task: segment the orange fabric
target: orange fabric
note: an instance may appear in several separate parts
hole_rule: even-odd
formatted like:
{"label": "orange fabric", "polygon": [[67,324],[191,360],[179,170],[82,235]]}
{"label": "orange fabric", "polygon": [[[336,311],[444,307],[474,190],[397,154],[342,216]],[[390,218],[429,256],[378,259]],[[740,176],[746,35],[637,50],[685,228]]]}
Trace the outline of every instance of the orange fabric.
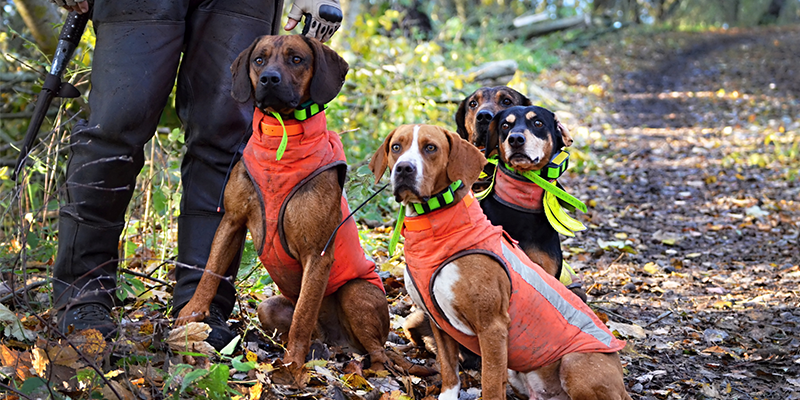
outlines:
{"label": "orange fabric", "polygon": [[506,239],[501,228],[491,225],[477,202],[467,200],[422,216],[405,218],[412,225],[421,219],[427,220],[431,228],[417,231],[405,227],[402,232],[405,238],[405,256],[411,280],[405,283],[415,285],[428,312],[441,329],[475,353],[480,355],[479,338],[461,332],[451,325],[435,303],[431,291],[438,270],[448,258],[463,256],[465,251],[477,252],[493,256],[505,263],[512,285],[509,312],[510,319],[508,353],[508,368],[522,372],[528,372],[550,364],[571,352],[598,352],[609,353],[621,350],[626,342],[618,340],[582,301],[557,280],[528,259],[524,252]]}
{"label": "orange fabric", "polygon": [[292,119],[293,120],[283,120],[284,124],[282,127],[276,118],[262,114],[263,116],[260,123],[261,132],[265,135],[282,137],[284,125],[286,130],[288,136],[295,136],[304,133],[304,129],[303,125],[300,121]]}
{"label": "orange fabric", "polygon": [[[272,136],[263,133],[262,126],[280,126],[276,119],[265,115],[256,108],[253,124],[253,134],[244,151],[242,160],[261,197],[264,213],[264,242],[258,247],[259,257],[283,295],[296,303],[299,296],[302,277],[302,265],[289,254],[283,244],[282,217],[283,207],[295,189],[301,186],[305,180],[322,170],[343,166],[346,161],[341,141],[335,132],[327,130],[324,111],[304,121],[291,121],[303,129],[302,134],[289,136],[287,148],[281,161],[276,161],[276,152],[281,140],[281,136]],[[360,245],[357,228],[353,219],[349,219],[338,231],[332,246],[335,258],[325,292],[326,296],[335,292],[348,281],[355,279],[364,279],[384,290],[382,282],[375,271],[375,264],[367,259]],[[341,201],[342,219],[349,215],[349,207],[343,195]]]}
{"label": "orange fabric", "polygon": [[535,183],[522,176],[511,176],[507,170],[498,165],[498,170],[496,174],[493,195],[497,200],[504,204],[527,210],[543,210],[543,203],[544,189]]}

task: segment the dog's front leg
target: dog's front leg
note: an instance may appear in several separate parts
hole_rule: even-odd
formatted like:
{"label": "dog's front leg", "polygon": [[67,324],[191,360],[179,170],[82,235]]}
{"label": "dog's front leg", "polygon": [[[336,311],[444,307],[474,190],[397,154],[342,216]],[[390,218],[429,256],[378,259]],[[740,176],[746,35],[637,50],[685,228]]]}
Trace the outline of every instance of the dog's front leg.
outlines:
{"label": "dog's front leg", "polygon": [[192,298],[181,310],[175,322],[176,327],[193,322],[201,321],[208,315],[210,306],[216,294],[220,281],[239,249],[239,244],[243,243],[246,232],[245,219],[236,213],[226,213],[223,217],[215,235],[206,267],[200,281]]}
{"label": "dog's front leg", "polygon": [[329,252],[321,258],[318,254],[309,254],[302,260],[303,268],[303,274],[299,297],[293,314],[284,361],[288,364],[294,363],[298,366],[302,366],[310,347],[311,338],[317,323],[320,309],[326,288],[333,259],[333,252]]}
{"label": "dog's front leg", "polygon": [[439,329],[435,322],[431,318],[431,326],[437,349],[437,359],[442,379],[442,385],[441,392],[439,396],[439,400],[458,400],[460,389],[460,382],[458,374],[458,361],[459,351],[458,342],[446,333]]}
{"label": "dog's front leg", "polygon": [[482,399],[505,399],[506,385],[508,378],[508,317],[504,318],[498,317],[492,321],[483,329],[478,334],[482,358],[482,371],[481,375]]}

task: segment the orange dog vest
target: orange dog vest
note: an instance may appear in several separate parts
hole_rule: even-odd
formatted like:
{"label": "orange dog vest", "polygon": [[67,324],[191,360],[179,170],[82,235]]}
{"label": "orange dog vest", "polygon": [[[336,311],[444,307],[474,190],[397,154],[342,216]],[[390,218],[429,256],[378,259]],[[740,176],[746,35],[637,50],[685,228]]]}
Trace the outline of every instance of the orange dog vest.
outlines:
{"label": "orange dog vest", "polygon": [[[257,245],[259,257],[283,295],[295,303],[299,297],[303,271],[301,263],[290,255],[283,230],[283,216],[286,205],[298,189],[321,172],[334,168],[339,171],[339,181],[343,186],[346,169],[346,161],[341,141],[335,132],[328,131],[324,111],[304,121],[290,120],[284,121],[288,137],[288,144],[281,160],[276,162],[276,154],[284,130],[276,119],[265,115],[256,108],[253,121],[253,133],[244,151],[242,159],[249,175],[257,189],[264,212],[264,242]],[[376,272],[374,263],[366,258],[360,244],[357,228],[353,219],[349,219],[337,232],[333,246],[335,258],[331,269],[325,296],[331,295],[347,282],[354,279],[364,279],[384,290],[382,283]],[[341,201],[342,218],[347,217],[350,209],[343,195]]]}
{"label": "orange dog vest", "polygon": [[505,269],[511,281],[511,292],[509,310],[510,322],[508,340],[508,368],[516,371],[527,372],[546,366],[573,352],[594,352],[611,353],[621,350],[626,342],[617,339],[583,302],[556,279],[528,259],[522,250],[507,240],[501,228],[491,225],[471,192],[463,200],[454,205],[419,216],[406,218],[402,232],[405,238],[405,255],[410,275],[408,284],[413,285],[422,299],[415,299],[415,303],[422,302],[426,311],[442,330],[475,353],[481,355],[478,337],[461,332],[450,323],[438,302],[448,299],[436,299],[432,290],[439,271],[443,265],[469,254],[484,254],[497,260]]}
{"label": "orange dog vest", "polygon": [[500,203],[517,210],[525,212],[535,211],[540,212],[543,210],[543,201],[544,189],[540,186],[525,177],[518,176],[514,176],[501,165],[498,165],[492,194]]}

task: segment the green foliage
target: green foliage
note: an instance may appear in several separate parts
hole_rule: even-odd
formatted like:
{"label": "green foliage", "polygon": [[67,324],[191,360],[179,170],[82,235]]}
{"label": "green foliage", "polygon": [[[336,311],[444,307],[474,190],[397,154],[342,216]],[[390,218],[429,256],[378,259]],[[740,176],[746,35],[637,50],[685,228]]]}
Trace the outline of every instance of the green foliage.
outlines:
{"label": "green foliage", "polygon": [[[351,168],[349,173],[350,179],[347,189],[351,207],[357,206],[377,189],[371,172],[365,165],[388,133],[401,124],[422,123],[439,125],[455,131],[454,114],[460,101],[481,85],[470,81],[469,70],[488,61],[512,59],[518,62],[522,76],[532,80],[534,74],[558,61],[551,50],[560,43],[555,40],[537,42],[540,46],[534,51],[521,42],[503,42],[483,28],[471,30],[455,17],[445,21],[437,38],[433,40],[418,40],[402,36],[399,29],[392,30],[400,16],[396,10],[387,10],[383,15],[359,15],[350,31],[345,33],[339,51],[351,66],[342,92],[329,108],[328,114],[331,127],[344,132],[342,138]],[[394,202],[387,193],[377,197],[357,215],[358,219],[380,222],[392,213]],[[519,79],[520,89],[524,88],[524,79]]]}

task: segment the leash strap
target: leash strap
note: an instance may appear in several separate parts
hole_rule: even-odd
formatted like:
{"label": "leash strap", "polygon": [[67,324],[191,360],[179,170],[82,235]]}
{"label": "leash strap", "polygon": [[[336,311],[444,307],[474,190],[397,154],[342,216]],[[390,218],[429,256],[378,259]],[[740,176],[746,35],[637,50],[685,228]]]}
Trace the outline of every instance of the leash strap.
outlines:
{"label": "leash strap", "polygon": [[276,152],[276,161],[280,161],[286,149],[288,142],[288,137],[285,125],[282,118],[280,114],[275,112],[270,112],[278,121],[283,129],[283,134],[278,148]]}
{"label": "leash strap", "polygon": [[588,211],[586,206],[583,202],[566,192],[562,189],[544,179],[536,173],[532,171],[521,172],[516,172],[512,167],[505,163],[505,166],[508,170],[521,175],[532,181],[541,187],[546,191],[554,195],[569,204],[585,213]]}
{"label": "leash strap", "polygon": [[[484,199],[493,191],[496,179],[498,160],[498,155],[492,155],[487,160],[488,163],[495,165],[494,173],[487,188],[480,192],[475,194],[475,196],[478,201],[482,201]],[[482,170],[478,179],[483,179],[489,175]]]}
{"label": "leash strap", "polygon": [[[299,121],[304,121],[320,113],[327,109],[328,105],[320,105],[309,100],[305,103],[304,103],[294,110],[292,117]],[[288,142],[288,136],[285,124],[284,125],[282,114],[275,112],[271,112],[274,118],[278,120],[283,130],[282,138],[276,153],[276,160],[280,161],[286,149]]]}

